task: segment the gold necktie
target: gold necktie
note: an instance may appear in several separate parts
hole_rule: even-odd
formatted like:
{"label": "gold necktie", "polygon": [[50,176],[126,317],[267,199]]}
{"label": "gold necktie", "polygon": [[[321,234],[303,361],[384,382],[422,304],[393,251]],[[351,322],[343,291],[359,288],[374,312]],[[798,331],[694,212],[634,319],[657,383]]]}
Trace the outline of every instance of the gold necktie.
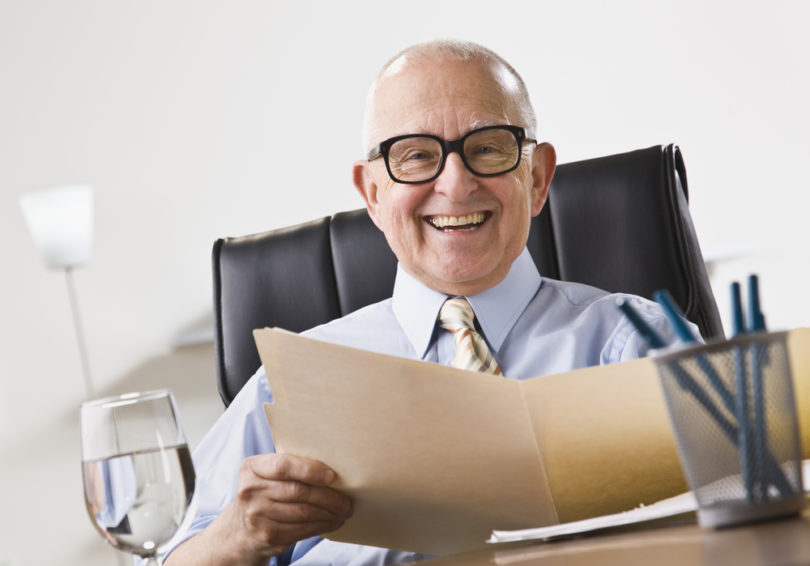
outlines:
{"label": "gold necktie", "polygon": [[453,298],[446,301],[441,308],[438,321],[441,327],[453,333],[457,350],[453,365],[459,368],[493,374],[500,376],[501,372],[484,339],[474,328],[474,312],[465,298]]}

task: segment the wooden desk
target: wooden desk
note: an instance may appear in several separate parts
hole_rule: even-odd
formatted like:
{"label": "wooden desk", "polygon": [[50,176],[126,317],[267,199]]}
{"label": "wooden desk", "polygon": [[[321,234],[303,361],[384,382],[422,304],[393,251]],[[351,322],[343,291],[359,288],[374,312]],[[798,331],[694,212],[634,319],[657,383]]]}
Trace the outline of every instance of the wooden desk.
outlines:
{"label": "wooden desk", "polygon": [[810,564],[810,517],[806,511],[804,516],[721,530],[702,529],[693,521],[671,526],[595,534],[576,539],[547,542],[526,542],[492,546],[482,550],[431,559],[420,563],[420,566],[455,566],[504,565],[515,566],[538,565],[560,566],[665,565],[730,565],[737,566],[760,565],[787,565]]}

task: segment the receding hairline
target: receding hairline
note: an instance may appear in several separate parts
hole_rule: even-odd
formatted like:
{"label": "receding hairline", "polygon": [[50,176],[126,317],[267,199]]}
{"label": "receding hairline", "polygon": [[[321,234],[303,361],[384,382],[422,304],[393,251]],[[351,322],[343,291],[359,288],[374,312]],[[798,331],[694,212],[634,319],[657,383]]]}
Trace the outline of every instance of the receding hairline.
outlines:
{"label": "receding hairline", "polygon": [[390,58],[382,67],[377,76],[377,80],[384,76],[389,68],[393,66],[397,61],[406,59],[410,62],[434,61],[446,58],[483,63],[490,63],[497,62],[507,69],[521,85],[525,86],[521,77],[508,61],[492,50],[475,42],[447,39],[436,39],[415,44],[407,47]]}
{"label": "receding hairline", "polygon": [[388,75],[390,70],[421,63],[426,63],[447,60],[458,60],[492,66],[500,66],[514,80],[518,91],[515,100],[518,110],[523,116],[529,128],[536,129],[536,117],[526,85],[521,76],[508,61],[492,50],[474,42],[449,39],[438,39],[418,43],[405,48],[389,59],[381,68],[370,88],[367,97],[362,129],[363,152],[368,149],[367,145],[374,143],[370,140],[373,103],[378,84]]}

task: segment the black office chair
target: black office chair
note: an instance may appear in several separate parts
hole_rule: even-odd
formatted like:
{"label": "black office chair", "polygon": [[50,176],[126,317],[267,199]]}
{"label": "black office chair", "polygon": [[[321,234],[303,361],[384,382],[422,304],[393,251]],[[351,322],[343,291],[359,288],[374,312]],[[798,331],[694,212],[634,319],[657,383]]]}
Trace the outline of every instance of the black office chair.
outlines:
{"label": "black office chair", "polygon": [[[669,145],[560,165],[555,173],[544,210],[532,222],[528,247],[541,273],[547,277],[585,283],[611,291],[629,292],[650,298],[655,290],[668,288],[689,319],[696,323],[705,339],[722,335],[722,326],[688,209],[688,189],[683,158],[677,146]],[[294,226],[254,235],[216,240],[213,250],[215,341],[219,390],[226,407],[260,363],[251,330],[267,326],[299,332],[391,296],[397,263],[383,236],[362,208]]]}

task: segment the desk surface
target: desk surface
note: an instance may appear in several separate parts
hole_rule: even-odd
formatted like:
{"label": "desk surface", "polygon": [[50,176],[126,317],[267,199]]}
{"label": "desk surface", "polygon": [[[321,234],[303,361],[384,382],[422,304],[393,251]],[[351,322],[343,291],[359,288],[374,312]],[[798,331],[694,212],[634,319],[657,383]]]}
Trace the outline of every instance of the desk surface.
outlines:
{"label": "desk surface", "polygon": [[539,541],[493,545],[481,550],[422,561],[419,566],[458,566],[499,565],[522,566],[529,565],[602,566],[644,564],[667,565],[708,565],[727,564],[737,566],[773,564],[778,565],[810,564],[810,517],[807,512],[803,516],[721,530],[703,529],[693,520],[682,520],[680,524],[668,526],[592,534],[581,538],[548,542]]}

